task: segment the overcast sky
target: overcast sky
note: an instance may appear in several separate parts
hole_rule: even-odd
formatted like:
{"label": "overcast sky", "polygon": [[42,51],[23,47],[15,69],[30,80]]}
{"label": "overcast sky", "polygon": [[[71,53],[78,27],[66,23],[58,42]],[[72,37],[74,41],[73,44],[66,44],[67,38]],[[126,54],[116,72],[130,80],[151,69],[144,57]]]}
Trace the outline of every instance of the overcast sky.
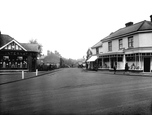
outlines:
{"label": "overcast sky", "polygon": [[86,54],[88,48],[92,46],[105,37],[111,33],[121,28],[125,27],[125,23],[131,21],[135,23],[145,20],[150,20],[150,15],[152,15],[152,0],[0,0],[0,30],[2,34],[7,34],[14,38],[21,43],[25,42],[26,44],[31,39],[37,39],[38,42],[42,44],[43,48],[43,54],[46,54],[48,50],[52,51],[57,50],[62,56],[66,58],[70,58],[74,59],[81,58]]}

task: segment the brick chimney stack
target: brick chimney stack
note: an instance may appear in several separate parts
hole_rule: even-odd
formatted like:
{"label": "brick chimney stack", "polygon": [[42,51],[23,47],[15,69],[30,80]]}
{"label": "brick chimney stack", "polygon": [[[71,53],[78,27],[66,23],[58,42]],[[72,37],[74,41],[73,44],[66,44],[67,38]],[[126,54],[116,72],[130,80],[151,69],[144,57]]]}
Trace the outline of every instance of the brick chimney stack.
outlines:
{"label": "brick chimney stack", "polygon": [[152,15],[150,15],[151,23],[152,21]]}
{"label": "brick chimney stack", "polygon": [[125,24],[126,26],[127,27],[133,25],[133,22],[129,22]]}

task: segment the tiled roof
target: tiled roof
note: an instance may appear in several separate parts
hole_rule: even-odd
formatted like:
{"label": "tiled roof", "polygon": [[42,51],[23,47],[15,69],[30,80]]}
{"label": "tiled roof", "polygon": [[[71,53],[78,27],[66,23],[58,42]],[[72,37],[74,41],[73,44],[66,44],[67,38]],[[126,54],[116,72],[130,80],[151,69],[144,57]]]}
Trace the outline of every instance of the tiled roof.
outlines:
{"label": "tiled roof", "polygon": [[13,40],[13,38],[8,35],[2,34],[1,33],[0,40],[0,47],[4,46],[4,45]]}
{"label": "tiled roof", "polygon": [[136,32],[150,30],[152,30],[152,22],[144,20],[145,21],[142,21],[140,22],[127,27],[122,28],[110,34],[110,35],[100,41],[102,41],[107,40],[119,37],[124,35],[129,34]]}
{"label": "tiled roof", "polygon": [[25,43],[20,43],[27,51],[38,52],[39,52],[38,45],[38,44]]}
{"label": "tiled roof", "polygon": [[[39,52],[38,47],[38,45],[36,44],[24,43],[20,43],[15,40],[17,43],[18,43],[24,48],[28,51]],[[1,35],[0,38],[0,47],[4,46],[5,45],[15,39],[9,36],[10,35],[0,34]]]}
{"label": "tiled roof", "polygon": [[100,40],[99,42],[95,44],[95,45],[90,48],[93,48],[102,47],[102,42]]}

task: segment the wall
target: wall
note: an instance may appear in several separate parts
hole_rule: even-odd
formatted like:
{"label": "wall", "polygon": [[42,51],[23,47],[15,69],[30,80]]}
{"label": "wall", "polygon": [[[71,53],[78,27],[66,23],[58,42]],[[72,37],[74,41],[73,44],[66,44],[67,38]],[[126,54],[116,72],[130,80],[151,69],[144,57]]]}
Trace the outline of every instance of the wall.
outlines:
{"label": "wall", "polygon": [[103,52],[103,47],[99,47],[99,54],[102,54]]}
{"label": "wall", "polygon": [[152,47],[152,33],[141,33],[143,34],[139,34],[139,47]]}
{"label": "wall", "polygon": [[92,51],[92,55],[95,55],[96,53],[96,48],[92,48],[91,51]]}
{"label": "wall", "polygon": [[[116,40],[112,40],[112,51],[109,52],[119,52],[120,51],[119,48],[119,39],[114,39]],[[139,47],[139,35],[137,34],[138,35],[134,35],[133,37],[134,43],[133,41],[134,48],[137,47]],[[103,43],[102,52],[105,53],[109,53],[108,48],[108,41],[104,42]],[[128,47],[128,39],[129,35],[128,37],[121,38],[123,41],[123,48],[127,49]],[[141,44],[143,42],[141,39]],[[152,38],[151,36],[151,40],[152,42]],[[152,43],[151,41],[151,45],[152,47]]]}
{"label": "wall", "polygon": [[103,48],[102,46],[103,50],[103,53],[107,53],[108,51],[108,42],[103,42]]}

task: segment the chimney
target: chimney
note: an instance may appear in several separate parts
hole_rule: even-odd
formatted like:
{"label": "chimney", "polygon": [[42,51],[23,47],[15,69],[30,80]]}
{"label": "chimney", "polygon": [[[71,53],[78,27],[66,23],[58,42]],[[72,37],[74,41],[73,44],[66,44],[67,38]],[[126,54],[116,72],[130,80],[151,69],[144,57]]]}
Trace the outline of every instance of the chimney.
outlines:
{"label": "chimney", "polygon": [[[1,30],[0,32],[0,40],[1,40]],[[1,41],[0,41],[0,42],[1,42]]]}
{"label": "chimney", "polygon": [[0,32],[0,48],[1,46],[1,30]]}
{"label": "chimney", "polygon": [[152,15],[150,15],[151,23],[152,21]]}
{"label": "chimney", "polygon": [[125,24],[126,26],[127,27],[133,25],[133,22],[129,22]]}

